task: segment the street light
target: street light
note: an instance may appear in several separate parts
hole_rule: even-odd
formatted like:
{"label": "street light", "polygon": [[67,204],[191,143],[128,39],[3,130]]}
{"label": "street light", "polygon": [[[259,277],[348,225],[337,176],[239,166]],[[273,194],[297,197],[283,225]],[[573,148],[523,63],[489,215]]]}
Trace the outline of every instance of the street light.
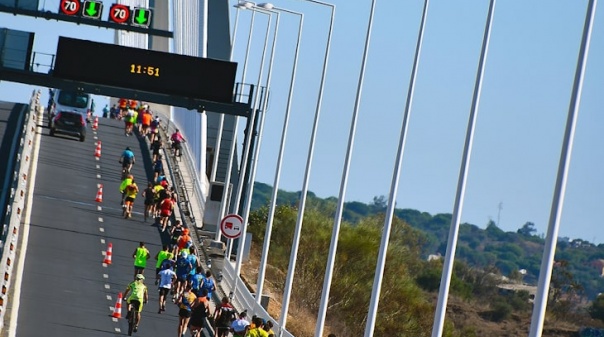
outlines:
{"label": "street light", "polygon": [[[232,168],[235,156],[236,144],[236,135],[240,118],[238,115],[235,120],[231,137],[231,145],[227,167],[223,192],[221,200],[221,204],[217,221],[217,230],[215,240],[220,240],[221,236],[220,223],[225,214],[228,207],[228,199]],[[252,16],[251,18],[245,57],[242,72],[242,81],[241,79],[242,86],[244,85],[247,72],[247,66],[250,52],[253,33],[253,29],[255,16],[255,12],[252,12]],[[248,9],[256,5],[254,3],[247,1],[240,2],[236,5],[234,7],[238,9]],[[226,256],[230,257],[232,246],[232,240],[230,240]],[[234,41],[233,43],[231,53],[231,59],[233,56]]]}
{"label": "street light", "polygon": [[[250,173],[250,181],[247,186],[246,197],[242,216],[243,220],[243,224],[241,234],[239,238],[239,245],[235,269],[235,292],[237,290],[243,257],[243,252],[245,245],[245,239],[251,201],[251,196],[253,188],[253,179],[255,164],[257,162],[253,161]],[[255,91],[254,108],[246,135],[246,142],[247,146],[244,150],[244,155],[242,161],[242,167],[239,173],[246,172],[247,158],[249,156],[251,140],[253,132],[254,117],[261,105],[260,101],[260,90]],[[258,80],[258,87],[261,84],[264,67],[264,60],[266,52],[271,25],[272,17],[271,13],[262,10],[254,6],[249,9],[269,16],[264,47]],[[275,47],[277,39],[278,27],[276,24],[273,41],[271,55],[269,62],[266,87],[268,88],[272,74],[272,68],[275,52]],[[257,145],[254,150],[256,157],[260,147],[261,136],[259,136]],[[243,185],[240,177],[238,192],[240,199]],[[261,126],[264,118],[266,111],[262,111]],[[279,16],[277,16],[277,24],[278,24]],[[266,92],[264,99],[266,102]],[[261,129],[258,134],[261,135]]]}
{"label": "street light", "polygon": [[[388,202],[388,206],[384,222],[384,228],[382,232],[382,236],[374,278],[373,286],[365,332],[366,337],[373,336],[380,296],[385,265],[396,202],[395,201],[398,189],[399,182],[404,150],[407,136],[408,122],[410,117],[417,73],[426,21],[426,18],[429,5],[429,0],[425,0],[422,15],[417,41],[415,54],[407,96],[406,104],[404,112],[398,150],[393,175]],[[337,244],[337,239],[331,242]],[[329,296],[329,293],[327,293],[326,300]],[[343,197],[341,201],[343,204]]]}
{"label": "street light", "polygon": [[270,11],[274,10],[281,11],[299,16],[299,25],[295,53],[287,102],[284,120],[279,151],[277,162],[272,194],[269,206],[268,220],[266,226],[264,243],[258,275],[256,291],[256,302],[259,306],[261,302],[267,262],[273,223],[275,212],[278,189],[280,179],[283,155],[284,153],[292,101],[299,54],[299,50],[302,32],[304,15],[301,13],[276,7],[269,3],[259,4],[260,7]]}
{"label": "street light", "polygon": [[435,315],[432,332],[432,337],[438,337],[442,336],[451,279],[460,224],[465,192],[467,177],[471,156],[474,133],[477,117],[485,65],[487,57],[492,23],[494,14],[496,0],[491,0],[489,6],[480,57],[477,72],[473,96],[461,163],[455,199],[446,252],[444,260]]}
{"label": "street light", "polygon": [[[224,125],[224,113],[220,113],[215,145],[215,148],[211,174],[210,177],[210,181],[213,182],[216,180],[217,168],[219,160],[220,150],[223,131]],[[234,50],[237,35],[237,31],[240,12],[240,9],[245,8],[244,4],[240,2],[236,5],[232,6],[237,9],[236,14],[233,31],[233,35],[231,41],[231,47],[229,59],[232,63],[233,60]],[[220,240],[220,231],[218,230],[216,240]],[[228,192],[228,190],[223,189],[223,192],[226,191]],[[219,214],[219,219],[223,218]]]}
{"label": "street light", "polygon": [[321,78],[319,92],[311,136],[303,184],[296,223],[294,233],[294,239],[291,252],[283,299],[279,325],[280,325],[280,335],[282,335],[287,321],[287,316],[293,283],[296,262],[299,245],[308,188],[314,151],[316,136],[321,109],[328,62],[335,15],[335,5],[316,0],[301,0],[329,7],[331,10],[331,15]]}

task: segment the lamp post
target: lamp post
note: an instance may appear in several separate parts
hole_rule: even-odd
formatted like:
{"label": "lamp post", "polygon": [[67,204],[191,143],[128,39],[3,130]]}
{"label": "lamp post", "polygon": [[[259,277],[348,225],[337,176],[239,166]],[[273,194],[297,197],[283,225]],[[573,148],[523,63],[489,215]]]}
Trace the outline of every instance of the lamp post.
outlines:
{"label": "lamp post", "polygon": [[301,13],[277,7],[269,3],[259,4],[260,7],[270,10],[280,11],[299,16],[299,24],[298,33],[292,70],[290,84],[286,108],[283,125],[280,145],[276,167],[273,189],[269,206],[268,220],[266,225],[264,242],[258,274],[256,290],[256,303],[260,305],[262,297],[268,254],[270,247],[270,240],[272,232],[272,228],[275,212],[277,195],[280,179],[283,155],[284,153],[292,101],[299,54],[299,50],[302,32],[304,15]]}
{"label": "lamp post", "polygon": [[335,5],[316,0],[301,0],[329,7],[331,10],[331,15],[321,78],[319,92],[309,146],[307,161],[299,205],[298,214],[294,231],[294,238],[291,251],[288,272],[286,277],[286,281],[279,324],[280,326],[280,335],[282,335],[287,322],[287,314],[289,307],[297,256],[299,245],[308,188],[313,158],[316,136],[321,109],[328,62],[335,15]]}
{"label": "lamp post", "polygon": [[447,248],[443,264],[443,271],[441,277],[439,292],[432,332],[432,337],[438,337],[442,336],[443,330],[451,278],[453,270],[453,266],[463,206],[466,184],[468,171],[468,167],[470,163],[474,133],[477,117],[485,65],[489,46],[491,28],[494,14],[496,0],[491,0],[489,6],[480,57],[477,72],[473,96],[461,164],[453,212],[448,239]]}
{"label": "lamp post", "polygon": [[395,201],[398,189],[399,182],[404,150],[406,142],[408,126],[415,87],[415,81],[417,74],[422,45],[427,13],[429,4],[429,0],[425,0],[422,15],[417,41],[415,54],[407,96],[403,118],[399,142],[399,147],[397,153],[388,202],[388,206],[384,222],[384,226],[383,230],[374,279],[373,286],[365,332],[365,337],[369,337],[373,336],[380,296],[386,259],[396,202]]}
{"label": "lamp post", "polygon": [[[236,135],[240,117],[236,116],[231,137],[231,145],[227,167],[224,186],[219,213],[217,221],[217,230],[215,240],[220,240],[221,236],[220,225],[222,219],[225,215],[228,206],[229,198],[228,199],[233,162],[235,157],[236,143]],[[253,33],[253,29],[255,16],[255,12],[252,12],[245,57],[242,72],[242,81],[241,79],[242,86],[244,85],[247,72],[247,66],[250,52]],[[243,1],[234,6],[238,9],[249,9],[256,4],[248,1]],[[230,257],[232,245],[232,240],[229,240],[228,252],[225,256]],[[233,54],[233,49],[231,49],[231,58]]]}
{"label": "lamp post", "polygon": [[553,265],[560,221],[571,157],[572,148],[577,120],[585,71],[591,38],[593,23],[597,5],[597,0],[589,0],[587,11],[572,91],[563,143],[554,193],[547,234],[539,276],[538,285],[531,322],[529,337],[541,337],[549,291],[549,287]]}
{"label": "lamp post", "polygon": [[[210,181],[213,182],[216,180],[217,168],[219,160],[220,150],[223,131],[224,125],[224,113],[220,113],[218,126],[217,131],[215,146],[214,156],[212,164],[212,168],[210,177]],[[240,9],[246,7],[241,3],[234,6],[236,9],[236,14],[231,42],[231,47],[229,59],[231,62],[233,61],[234,49],[236,41],[238,24],[240,12]],[[220,236],[216,239],[219,240]],[[220,231],[217,232],[220,233]]]}
{"label": "lamp post", "polygon": [[[253,162],[250,173],[250,181],[247,186],[246,197],[244,205],[244,210],[242,215],[243,223],[241,234],[239,238],[239,244],[235,268],[235,293],[237,292],[240,276],[239,278],[243,257],[243,251],[245,247],[245,238],[247,230],[247,225],[251,200],[251,196],[253,188],[253,179],[255,162]],[[255,91],[255,106],[247,132],[246,143],[248,145],[244,151],[244,159],[242,159],[242,168],[239,173],[245,172],[246,168],[247,156],[249,156],[250,149],[249,145],[253,134],[254,117],[261,106],[260,99],[260,90]],[[268,22],[264,47],[258,80],[258,87],[261,84],[264,67],[264,60],[268,42],[272,19],[271,13],[264,11],[253,5],[250,9],[256,12],[268,15]],[[269,66],[267,77],[267,89],[270,82],[272,71],[272,66],[274,59],[276,42],[277,40],[278,24],[275,29]],[[254,150],[256,157],[260,147],[261,136],[259,136],[257,145]],[[243,185],[240,178],[238,193],[240,198]],[[262,111],[261,128],[266,111]],[[277,14],[277,24],[280,17]],[[265,92],[264,101],[267,96]],[[262,135],[260,129],[259,135]]]}

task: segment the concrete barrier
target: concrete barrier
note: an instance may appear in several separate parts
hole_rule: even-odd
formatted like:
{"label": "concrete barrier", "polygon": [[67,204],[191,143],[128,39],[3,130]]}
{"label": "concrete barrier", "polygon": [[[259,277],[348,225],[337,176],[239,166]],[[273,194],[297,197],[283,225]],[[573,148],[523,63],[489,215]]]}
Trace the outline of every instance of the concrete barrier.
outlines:
{"label": "concrete barrier", "polygon": [[7,208],[5,216],[5,222],[2,226],[2,232],[0,238],[0,249],[2,249],[0,261],[0,275],[2,275],[0,293],[0,332],[4,327],[4,317],[10,301],[9,295],[11,283],[13,280],[13,271],[16,260],[15,256],[18,248],[18,242],[22,220],[22,216],[25,205],[25,197],[28,191],[31,161],[31,157],[36,129],[36,121],[42,114],[42,107],[40,104],[40,90],[33,92],[29,104],[29,108],[25,116],[26,119],[20,134],[19,148],[15,157],[16,163],[13,174],[10,198],[7,203]]}

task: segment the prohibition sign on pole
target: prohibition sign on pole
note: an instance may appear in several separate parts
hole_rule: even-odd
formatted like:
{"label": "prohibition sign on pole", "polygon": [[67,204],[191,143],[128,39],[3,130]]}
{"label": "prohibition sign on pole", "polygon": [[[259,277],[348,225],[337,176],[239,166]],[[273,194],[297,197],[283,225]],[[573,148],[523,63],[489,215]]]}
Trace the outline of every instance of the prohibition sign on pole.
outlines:
{"label": "prohibition sign on pole", "polygon": [[220,227],[222,234],[229,239],[233,239],[237,238],[241,235],[243,227],[243,218],[236,214],[229,214],[224,217],[221,222]]}

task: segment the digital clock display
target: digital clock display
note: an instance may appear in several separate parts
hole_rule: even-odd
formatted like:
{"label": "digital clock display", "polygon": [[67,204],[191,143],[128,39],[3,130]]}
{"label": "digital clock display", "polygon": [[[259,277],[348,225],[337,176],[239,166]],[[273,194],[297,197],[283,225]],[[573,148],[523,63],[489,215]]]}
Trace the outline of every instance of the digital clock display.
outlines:
{"label": "digital clock display", "polygon": [[60,37],[57,52],[53,76],[64,79],[125,88],[223,103],[232,103],[237,63],[232,62],[167,53],[63,37]]}

